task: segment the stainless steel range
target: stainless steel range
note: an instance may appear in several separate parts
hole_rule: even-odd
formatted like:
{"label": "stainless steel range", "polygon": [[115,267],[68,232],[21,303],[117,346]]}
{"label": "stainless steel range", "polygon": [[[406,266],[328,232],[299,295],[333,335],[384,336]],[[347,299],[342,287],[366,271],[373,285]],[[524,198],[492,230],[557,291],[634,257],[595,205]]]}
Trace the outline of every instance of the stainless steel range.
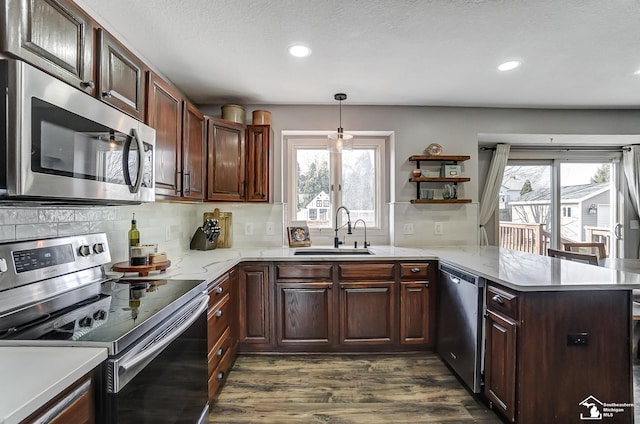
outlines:
{"label": "stainless steel range", "polygon": [[101,233],[79,236],[0,244],[0,345],[91,346],[107,347],[109,357],[101,372],[103,381],[98,390],[98,418],[104,424],[141,423],[205,423],[208,415],[206,315],[208,299],[205,282],[196,280],[108,279],[103,267],[111,261],[106,235]]}

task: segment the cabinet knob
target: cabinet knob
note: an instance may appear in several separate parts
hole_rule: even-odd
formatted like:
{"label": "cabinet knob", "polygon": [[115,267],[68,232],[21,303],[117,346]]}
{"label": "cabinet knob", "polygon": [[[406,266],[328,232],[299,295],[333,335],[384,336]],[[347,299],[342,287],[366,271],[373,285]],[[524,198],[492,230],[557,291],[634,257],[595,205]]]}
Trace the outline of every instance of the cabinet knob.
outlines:
{"label": "cabinet knob", "polygon": [[429,282],[425,283],[425,287],[428,288],[429,287],[429,283],[427,283]]}
{"label": "cabinet knob", "polygon": [[106,99],[107,99],[112,97],[112,95],[111,91],[105,91],[107,92],[102,92],[102,97]]}
{"label": "cabinet knob", "polygon": [[499,304],[504,304],[504,302],[501,296],[499,295],[494,295],[492,298],[493,301]]}
{"label": "cabinet knob", "polygon": [[217,317],[221,317],[223,315],[223,311],[221,310],[219,310],[215,312],[215,316]]}
{"label": "cabinet knob", "polygon": [[221,348],[216,352],[216,356],[221,357],[224,353],[224,349],[222,348]]}
{"label": "cabinet knob", "polygon": [[223,288],[219,286],[214,289],[215,293],[220,294],[223,292]]}
{"label": "cabinet knob", "polygon": [[225,373],[222,371],[221,371],[217,374],[217,378],[219,382],[220,381],[224,379]]}
{"label": "cabinet knob", "polygon": [[420,268],[418,267],[413,267],[409,270],[413,273],[417,273],[420,272]]}
{"label": "cabinet knob", "polygon": [[90,81],[85,81],[81,82],[81,85],[85,88],[93,89],[95,88],[95,84],[93,81],[89,80]]}

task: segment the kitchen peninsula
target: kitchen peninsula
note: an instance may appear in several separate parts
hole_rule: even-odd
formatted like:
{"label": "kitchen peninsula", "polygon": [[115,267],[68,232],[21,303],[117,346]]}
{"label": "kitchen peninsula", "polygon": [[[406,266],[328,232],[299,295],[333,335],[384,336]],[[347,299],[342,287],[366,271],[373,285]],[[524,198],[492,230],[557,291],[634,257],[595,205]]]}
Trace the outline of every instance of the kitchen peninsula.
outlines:
{"label": "kitchen peninsula", "polygon": [[[339,267],[351,264],[426,264],[431,268],[439,261],[447,262],[487,280],[485,327],[486,341],[484,396],[499,413],[511,421],[522,423],[563,423],[577,421],[581,415],[589,412],[584,403],[593,398],[600,402],[600,411],[610,422],[627,423],[632,421],[633,409],[631,354],[631,289],[640,288],[640,275],[492,247],[465,247],[439,248],[435,250],[383,246],[370,248],[372,255],[339,255],[315,256],[295,255],[295,250],[286,248],[248,249],[219,249],[208,252],[190,252],[174,260],[166,278],[203,278],[212,283],[237,266],[241,275],[244,267],[252,272],[263,268],[261,291],[263,296],[265,336],[260,345],[263,352],[291,351],[280,338],[275,337],[277,322],[274,301],[277,297],[274,270],[277,265],[295,265],[310,271],[329,264]],[[430,297],[436,299],[437,283],[428,274]],[[240,352],[251,352],[251,346],[244,343],[240,329]],[[623,405],[612,412],[606,412],[609,404]],[[239,316],[240,325],[247,325],[247,316]],[[246,301],[241,293],[239,310],[243,311],[242,302]],[[376,345],[371,345],[368,352],[376,351]]]}

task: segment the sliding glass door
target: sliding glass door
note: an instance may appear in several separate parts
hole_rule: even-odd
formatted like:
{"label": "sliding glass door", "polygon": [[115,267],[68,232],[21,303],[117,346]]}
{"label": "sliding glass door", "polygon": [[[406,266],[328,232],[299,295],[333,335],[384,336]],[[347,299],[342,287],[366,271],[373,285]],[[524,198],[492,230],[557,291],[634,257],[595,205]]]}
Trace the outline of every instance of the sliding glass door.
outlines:
{"label": "sliding glass door", "polygon": [[564,243],[575,242],[604,242],[608,257],[617,257],[619,252],[616,234],[619,206],[619,167],[617,158],[578,157],[569,159],[510,160],[505,168],[499,200],[499,246],[539,254],[546,254],[549,247],[563,249]]}

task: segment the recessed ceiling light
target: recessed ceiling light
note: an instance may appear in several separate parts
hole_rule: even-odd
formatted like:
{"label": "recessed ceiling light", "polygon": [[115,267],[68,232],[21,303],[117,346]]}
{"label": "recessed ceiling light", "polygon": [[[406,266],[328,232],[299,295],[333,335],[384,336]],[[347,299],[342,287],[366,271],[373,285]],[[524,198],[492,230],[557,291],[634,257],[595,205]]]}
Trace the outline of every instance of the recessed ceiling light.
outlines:
{"label": "recessed ceiling light", "polygon": [[640,69],[639,69],[635,71],[634,74],[635,75],[640,75]]}
{"label": "recessed ceiling light", "polygon": [[508,61],[503,63],[498,66],[498,70],[503,71],[507,71],[512,70],[520,66],[521,62],[522,61],[516,60],[512,61]]}
{"label": "recessed ceiling light", "polygon": [[300,44],[295,44],[297,45],[292,45],[288,50],[291,55],[297,57],[306,57],[310,55],[312,50],[308,47],[304,45]]}

